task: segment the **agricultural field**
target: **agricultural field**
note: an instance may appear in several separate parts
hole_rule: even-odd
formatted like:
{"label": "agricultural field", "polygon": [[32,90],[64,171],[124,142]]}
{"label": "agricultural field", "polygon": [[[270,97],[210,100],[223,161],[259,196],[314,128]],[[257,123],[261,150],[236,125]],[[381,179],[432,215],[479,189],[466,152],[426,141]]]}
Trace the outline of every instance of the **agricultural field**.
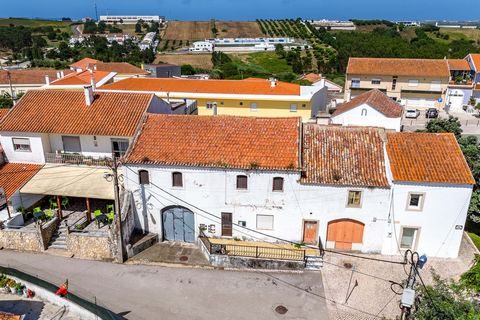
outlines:
{"label": "agricultural field", "polygon": [[193,66],[194,68],[206,70],[211,70],[213,67],[212,58],[211,54],[158,54],[155,60],[155,63],[168,63],[178,65],[188,64]]}
{"label": "agricultural field", "polygon": [[245,68],[249,68],[254,69],[259,73],[269,74],[292,73],[292,66],[288,64],[286,60],[281,58],[274,52],[260,52],[256,53],[245,53],[231,54],[232,59],[239,69]]}
{"label": "agricultural field", "polygon": [[460,29],[444,28],[440,28],[440,33],[446,34],[450,36],[450,39],[454,40],[463,39],[469,39],[477,41],[477,42],[480,41],[480,29]]}
{"label": "agricultural field", "polygon": [[8,26],[12,24],[16,26],[22,26],[35,28],[36,27],[48,27],[50,26],[56,29],[60,29],[63,32],[70,32],[70,26],[76,23],[71,21],[61,21],[43,20],[33,19],[11,18],[0,18],[0,26]]}
{"label": "agricultural field", "polygon": [[261,30],[257,22],[249,22],[227,21],[215,21],[215,26],[218,31],[217,37],[222,38],[252,38],[261,37],[265,36]]}
{"label": "agricultural field", "polygon": [[212,36],[211,25],[211,21],[172,21],[168,22],[166,30],[164,37],[165,40],[188,40],[192,41],[197,40],[202,40],[206,38],[210,38]]}

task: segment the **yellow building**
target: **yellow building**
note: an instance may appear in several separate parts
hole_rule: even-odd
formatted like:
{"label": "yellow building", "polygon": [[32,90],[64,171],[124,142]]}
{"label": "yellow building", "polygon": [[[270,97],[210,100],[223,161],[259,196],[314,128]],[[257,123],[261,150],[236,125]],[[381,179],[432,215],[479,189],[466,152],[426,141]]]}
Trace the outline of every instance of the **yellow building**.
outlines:
{"label": "yellow building", "polygon": [[101,90],[152,93],[168,101],[188,99],[197,101],[198,115],[224,115],[270,117],[300,117],[305,121],[316,117],[318,111],[326,109],[327,91],[326,86],[304,86],[272,80],[259,79],[233,80],[208,80],[141,78],[130,78],[103,86]]}
{"label": "yellow building", "polygon": [[399,102],[407,107],[418,108],[428,108],[432,107],[443,108],[445,104],[445,96],[450,77],[450,73],[447,60],[443,59],[407,59],[385,58],[350,58],[347,68],[345,87],[345,100],[347,101],[369,90],[376,89],[383,91],[388,96]]}

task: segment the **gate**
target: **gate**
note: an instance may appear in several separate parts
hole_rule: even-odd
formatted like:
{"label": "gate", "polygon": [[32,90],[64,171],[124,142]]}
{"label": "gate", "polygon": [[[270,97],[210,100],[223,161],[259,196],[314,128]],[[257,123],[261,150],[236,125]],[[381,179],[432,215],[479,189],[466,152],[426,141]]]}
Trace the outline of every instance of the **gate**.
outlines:
{"label": "gate", "polygon": [[171,241],[194,242],[195,240],[194,213],[191,211],[183,207],[170,207],[162,211],[163,233],[163,239],[166,241]]}

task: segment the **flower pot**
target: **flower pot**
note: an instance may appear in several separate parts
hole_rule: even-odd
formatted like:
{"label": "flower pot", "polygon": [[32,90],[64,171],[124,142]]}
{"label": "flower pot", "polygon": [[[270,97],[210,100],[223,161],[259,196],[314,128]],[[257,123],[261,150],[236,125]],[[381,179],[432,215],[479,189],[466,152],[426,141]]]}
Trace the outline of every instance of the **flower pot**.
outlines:
{"label": "flower pot", "polygon": [[15,294],[16,294],[16,289],[17,288],[13,287],[8,288],[10,289],[10,293]]}

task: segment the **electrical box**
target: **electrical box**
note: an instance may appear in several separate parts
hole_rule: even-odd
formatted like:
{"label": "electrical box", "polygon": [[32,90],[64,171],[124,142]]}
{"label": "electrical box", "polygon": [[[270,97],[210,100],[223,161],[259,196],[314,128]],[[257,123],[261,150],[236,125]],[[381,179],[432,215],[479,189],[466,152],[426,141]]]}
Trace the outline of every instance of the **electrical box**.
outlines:
{"label": "electrical box", "polygon": [[401,302],[403,306],[410,307],[414,304],[415,296],[415,290],[407,288],[406,287],[403,291]]}

